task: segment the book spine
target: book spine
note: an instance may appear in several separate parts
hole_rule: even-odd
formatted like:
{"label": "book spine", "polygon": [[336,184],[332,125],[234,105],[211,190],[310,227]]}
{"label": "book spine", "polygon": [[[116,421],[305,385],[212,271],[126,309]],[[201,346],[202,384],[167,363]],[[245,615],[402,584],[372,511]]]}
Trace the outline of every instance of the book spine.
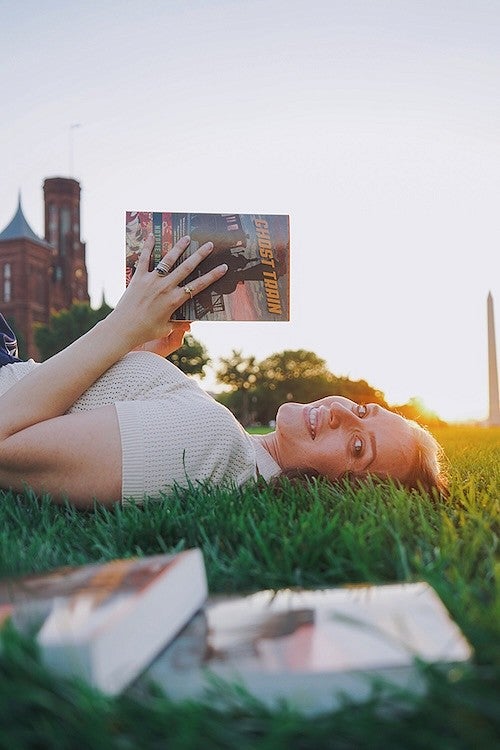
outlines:
{"label": "book spine", "polygon": [[155,242],[152,254],[153,266],[155,268],[163,256],[162,247],[162,213],[158,212],[152,212],[152,230]]}

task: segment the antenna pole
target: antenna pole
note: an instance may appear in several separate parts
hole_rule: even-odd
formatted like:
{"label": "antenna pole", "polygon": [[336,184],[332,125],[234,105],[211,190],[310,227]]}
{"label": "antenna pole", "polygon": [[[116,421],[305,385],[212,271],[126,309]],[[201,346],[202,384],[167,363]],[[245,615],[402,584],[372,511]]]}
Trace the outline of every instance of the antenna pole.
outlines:
{"label": "antenna pole", "polygon": [[74,123],[69,126],[69,176],[73,178],[73,164],[74,148],[74,144],[73,133],[75,129],[81,127],[80,123]]}

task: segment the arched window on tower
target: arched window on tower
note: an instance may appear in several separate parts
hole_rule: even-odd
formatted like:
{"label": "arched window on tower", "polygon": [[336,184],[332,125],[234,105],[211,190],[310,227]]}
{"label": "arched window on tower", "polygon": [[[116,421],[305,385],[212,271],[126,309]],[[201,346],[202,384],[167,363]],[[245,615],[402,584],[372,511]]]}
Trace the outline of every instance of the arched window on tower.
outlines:
{"label": "arched window on tower", "polygon": [[51,202],[48,207],[49,223],[49,232],[48,241],[54,248],[53,252],[56,253],[56,250],[58,238],[58,218],[57,207]]}
{"label": "arched window on tower", "polygon": [[71,224],[71,214],[69,206],[62,206],[60,213],[59,240],[59,256],[62,257],[69,255],[71,250],[70,242]]}
{"label": "arched window on tower", "polygon": [[11,263],[5,263],[3,269],[3,302],[10,302],[12,294],[11,277]]}
{"label": "arched window on tower", "polygon": [[46,275],[42,269],[37,268],[35,272],[35,294],[36,300],[38,304],[45,307],[47,305],[46,282]]}

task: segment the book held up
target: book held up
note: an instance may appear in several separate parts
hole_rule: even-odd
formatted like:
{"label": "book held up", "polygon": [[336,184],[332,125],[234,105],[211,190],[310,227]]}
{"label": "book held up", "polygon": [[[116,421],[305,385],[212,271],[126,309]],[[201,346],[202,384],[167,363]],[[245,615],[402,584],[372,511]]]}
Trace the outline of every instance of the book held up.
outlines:
{"label": "book held up", "polygon": [[133,559],[114,560],[106,563],[60,568],[51,572],[0,581],[0,624],[8,619],[20,631],[35,637],[40,647],[43,662],[60,674],[79,677],[108,694],[118,693],[132,681],[180,630],[205,601],[207,594],[207,583],[203,558],[200,550],[192,549],[175,554]]}
{"label": "book held up", "polygon": [[227,264],[228,269],[224,276],[205,290],[195,295],[177,310],[173,319],[179,320],[234,321],[289,321],[290,240],[289,219],[288,215],[187,213],[126,211],[126,283],[130,283],[144,240],[152,233],[155,239],[151,268],[155,267],[168,250],[183,236],[190,235],[190,245],[176,265],[194,252],[203,244],[210,241],[214,246],[212,251],[185,281],[186,285],[211,269],[223,263]]}

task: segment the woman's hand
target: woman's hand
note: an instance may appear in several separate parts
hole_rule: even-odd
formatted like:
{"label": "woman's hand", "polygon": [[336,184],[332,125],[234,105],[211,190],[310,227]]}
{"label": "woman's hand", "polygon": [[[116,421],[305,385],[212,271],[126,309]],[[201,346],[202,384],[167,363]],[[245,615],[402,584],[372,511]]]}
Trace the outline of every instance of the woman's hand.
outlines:
{"label": "woman's hand", "polygon": [[143,343],[139,350],[152,352],[163,357],[167,357],[182,346],[185,333],[190,332],[190,322],[186,321],[171,321],[170,324],[171,329],[169,333],[163,337],[155,340]]}
{"label": "woman's hand", "polygon": [[191,282],[187,292],[183,283],[201,261],[209,255],[213,248],[213,243],[206,243],[198,248],[191,256],[174,268],[175,263],[189,246],[190,237],[183,237],[166,254],[162,260],[171,270],[165,275],[161,275],[155,270],[149,271],[150,256],[154,245],[154,239],[151,234],[145,242],[133,276],[129,285],[112,313],[108,317],[108,327],[112,324],[115,334],[128,342],[129,350],[142,346],[146,342],[169,338],[172,333],[172,324],[170,320],[176,310],[184,303],[189,296],[194,296],[222,277],[227,270],[227,264],[220,265]]}

